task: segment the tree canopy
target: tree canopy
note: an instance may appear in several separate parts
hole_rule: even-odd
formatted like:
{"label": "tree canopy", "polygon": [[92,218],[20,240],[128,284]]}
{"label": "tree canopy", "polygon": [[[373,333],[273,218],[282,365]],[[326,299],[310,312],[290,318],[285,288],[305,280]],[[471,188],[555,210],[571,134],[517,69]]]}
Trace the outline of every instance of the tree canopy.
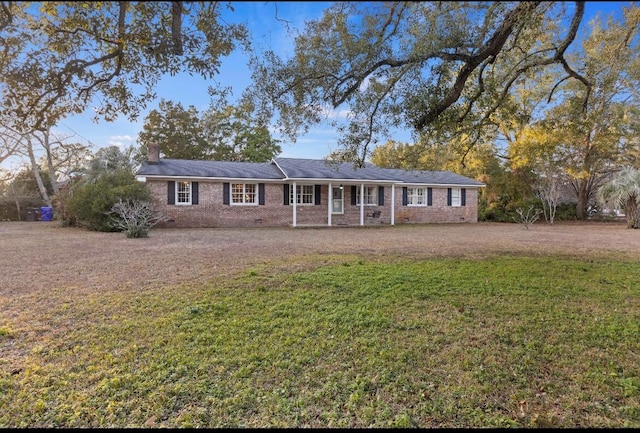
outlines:
{"label": "tree canopy", "polygon": [[265,162],[282,152],[277,140],[272,138],[269,130],[266,125],[258,123],[252,114],[252,107],[248,105],[228,105],[222,101],[201,114],[193,105],[186,109],[179,103],[161,100],[158,110],[152,110],[145,119],[143,130],[139,135],[138,142],[142,146],[141,153],[145,153],[151,144],[158,144],[165,158],[259,162]]}
{"label": "tree canopy", "polygon": [[71,113],[81,113],[93,105],[96,117],[111,121],[121,114],[135,119],[149,100],[155,99],[154,86],[163,74],[194,73],[210,78],[219,70],[222,57],[230,53],[238,41],[247,42],[246,29],[240,25],[229,24],[219,19],[222,2],[56,2],[2,2],[0,6],[0,88],[2,95],[0,110],[4,125],[11,124],[14,129],[23,132],[45,129]]}
{"label": "tree canopy", "polygon": [[526,75],[554,65],[564,71],[560,81],[575,80],[586,89],[583,95],[585,104],[593,84],[569,61],[568,49],[575,39],[584,14],[585,2],[340,2],[327,9],[321,19],[308,22],[303,32],[296,37],[294,55],[286,61],[272,52],[253,62],[255,87],[249,93],[261,103],[261,113],[266,116],[277,115],[279,128],[291,139],[339,108],[349,111],[347,125],[335,124],[341,134],[339,144],[358,150],[344,154],[357,155],[361,164],[378,141],[392,127],[406,127],[417,134],[438,132],[444,138],[454,133],[477,134],[493,115],[508,99],[513,86]]}

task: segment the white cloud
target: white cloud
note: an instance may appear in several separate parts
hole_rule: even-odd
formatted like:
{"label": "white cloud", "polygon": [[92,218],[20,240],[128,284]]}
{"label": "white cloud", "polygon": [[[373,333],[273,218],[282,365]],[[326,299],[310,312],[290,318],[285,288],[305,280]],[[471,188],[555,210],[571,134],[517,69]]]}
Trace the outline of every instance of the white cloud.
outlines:
{"label": "white cloud", "polygon": [[115,136],[110,136],[108,141],[108,145],[111,146],[116,146],[120,148],[121,150],[131,145],[136,139],[137,138],[130,136],[132,135],[117,135]]}
{"label": "white cloud", "polygon": [[110,136],[111,140],[126,141],[134,141],[135,137],[130,136],[132,135],[117,135],[115,136]]}

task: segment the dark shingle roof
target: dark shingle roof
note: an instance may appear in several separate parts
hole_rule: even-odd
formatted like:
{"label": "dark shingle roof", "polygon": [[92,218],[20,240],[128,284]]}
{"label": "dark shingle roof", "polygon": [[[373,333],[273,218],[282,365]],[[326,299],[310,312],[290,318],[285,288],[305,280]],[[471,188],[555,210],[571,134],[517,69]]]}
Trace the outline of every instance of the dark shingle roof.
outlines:
{"label": "dark shingle roof", "polygon": [[352,180],[376,180],[414,184],[460,185],[471,186],[484,186],[484,184],[473,179],[447,171],[425,171],[381,168],[369,163],[362,168],[355,168],[352,163],[341,163],[322,160],[287,158],[275,158],[276,162],[290,179],[329,179]]}
{"label": "dark shingle roof", "polygon": [[390,177],[379,168],[371,164],[367,164],[362,168],[355,168],[353,163],[336,162],[325,160],[304,159],[296,158],[276,158],[275,161],[289,179],[320,179],[353,180],[382,180],[393,181],[394,179]]}
{"label": "dark shingle roof", "polygon": [[480,186],[484,186],[483,183],[462,175],[447,171],[424,171],[414,170],[392,169],[381,169],[388,173],[388,176],[398,181],[410,184],[427,184],[450,185]]}
{"label": "dark shingle roof", "polygon": [[420,171],[397,169],[383,169],[368,163],[362,168],[355,168],[352,163],[333,162],[325,160],[293,158],[275,158],[274,162],[264,163],[162,159],[156,164],[144,163],[136,174],[142,176],[167,177],[179,177],[276,180],[291,179],[295,180],[312,179],[318,180],[365,181],[380,181],[413,184],[422,184],[474,186],[482,187],[484,184],[473,179],[447,171]]}
{"label": "dark shingle roof", "polygon": [[236,179],[269,179],[278,180],[284,178],[281,172],[272,162],[264,163],[238,162],[222,161],[183,160],[173,159],[160,159],[159,164],[154,164],[144,163],[137,172],[137,175],[148,176],[189,177],[227,178]]}

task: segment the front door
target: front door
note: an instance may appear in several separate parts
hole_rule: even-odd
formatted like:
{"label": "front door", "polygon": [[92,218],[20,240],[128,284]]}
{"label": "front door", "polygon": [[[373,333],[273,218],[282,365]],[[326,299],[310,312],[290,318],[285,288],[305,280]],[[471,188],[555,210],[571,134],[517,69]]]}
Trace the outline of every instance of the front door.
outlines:
{"label": "front door", "polygon": [[332,214],[343,214],[344,212],[343,187],[332,187]]}

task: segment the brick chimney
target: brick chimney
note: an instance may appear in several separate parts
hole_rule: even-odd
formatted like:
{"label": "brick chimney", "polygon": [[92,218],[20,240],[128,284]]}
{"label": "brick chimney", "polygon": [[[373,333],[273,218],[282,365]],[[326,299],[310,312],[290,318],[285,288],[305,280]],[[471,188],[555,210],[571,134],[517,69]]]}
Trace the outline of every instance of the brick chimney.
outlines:
{"label": "brick chimney", "polygon": [[149,164],[158,164],[159,160],[159,157],[160,149],[158,144],[152,144],[148,146],[148,160],[147,160]]}

